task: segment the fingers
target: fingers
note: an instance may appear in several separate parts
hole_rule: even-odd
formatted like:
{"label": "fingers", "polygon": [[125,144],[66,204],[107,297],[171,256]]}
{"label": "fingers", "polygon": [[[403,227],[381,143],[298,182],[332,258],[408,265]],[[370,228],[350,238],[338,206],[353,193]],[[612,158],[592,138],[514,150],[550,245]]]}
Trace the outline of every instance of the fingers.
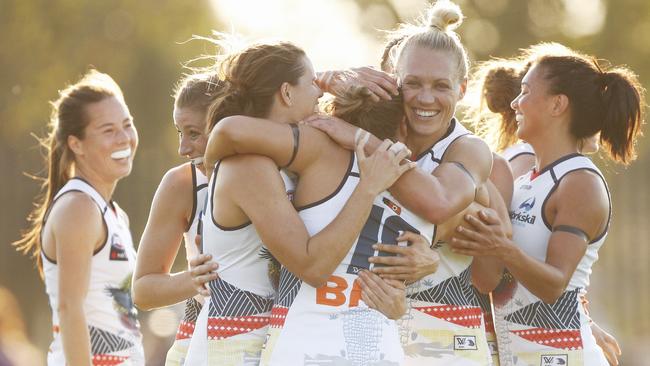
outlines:
{"label": "fingers", "polygon": [[457,233],[462,235],[466,238],[476,242],[480,242],[482,238],[482,235],[470,229],[468,229],[462,226],[458,226],[456,229]]}
{"label": "fingers", "polygon": [[467,222],[479,232],[486,232],[488,229],[487,225],[482,221],[473,216],[468,214],[464,217],[466,222]]}
{"label": "fingers", "polygon": [[[365,152],[365,147],[371,135],[367,132],[362,130],[361,137],[356,141],[355,152],[356,150],[357,159],[360,161],[364,160],[367,158]],[[355,138],[356,140],[356,135]]]}
{"label": "fingers", "polygon": [[401,281],[389,279],[384,279],[384,282],[395,289],[404,290],[406,289],[406,285],[405,285],[404,281]]}
{"label": "fingers", "polygon": [[[409,278],[413,277],[413,268],[409,266],[401,265],[395,265],[391,266],[381,266],[379,267],[375,266],[371,272],[381,275],[382,278],[387,278],[382,275],[388,274],[393,275],[404,275]],[[391,257],[375,257],[378,258],[385,259]]]}
{"label": "fingers", "polygon": [[[398,255],[407,256],[412,251],[409,248],[391,244],[387,244],[377,243],[372,246],[372,248],[379,251]],[[398,237],[398,241],[404,241]],[[380,258],[378,257],[370,257],[373,258]],[[388,258],[386,257],[380,257],[383,258]]]}
{"label": "fingers", "polygon": [[414,233],[409,231],[404,231],[395,239],[398,241],[407,241],[412,244],[424,244],[428,246],[430,246],[430,244],[426,238],[419,234]]}
{"label": "fingers", "polygon": [[449,242],[450,248],[451,246],[452,251],[456,252],[458,250],[476,250],[480,248],[480,246],[473,241],[462,239],[455,237],[453,237]]}
{"label": "fingers", "polygon": [[207,262],[212,259],[212,255],[208,254],[199,254],[190,260],[189,264],[191,269],[192,268],[193,268],[203,264]]}
{"label": "fingers", "polygon": [[370,290],[373,294],[377,296],[382,297],[388,296],[387,290],[391,289],[382,287],[382,285],[387,286],[381,278],[375,274],[367,271],[361,271],[358,276],[361,282],[362,289]]}
{"label": "fingers", "polygon": [[486,224],[491,225],[496,225],[500,224],[500,220],[499,220],[498,216],[494,210],[487,208],[489,209],[486,209],[480,210],[478,214],[480,219]]}
{"label": "fingers", "polygon": [[[367,81],[367,84],[372,83],[379,87],[383,90],[389,92],[394,95],[398,95],[398,91],[397,84],[396,80],[390,75],[382,71],[378,70],[368,67],[363,67],[354,70],[360,75],[363,80]],[[391,100],[389,94],[386,99]]]}

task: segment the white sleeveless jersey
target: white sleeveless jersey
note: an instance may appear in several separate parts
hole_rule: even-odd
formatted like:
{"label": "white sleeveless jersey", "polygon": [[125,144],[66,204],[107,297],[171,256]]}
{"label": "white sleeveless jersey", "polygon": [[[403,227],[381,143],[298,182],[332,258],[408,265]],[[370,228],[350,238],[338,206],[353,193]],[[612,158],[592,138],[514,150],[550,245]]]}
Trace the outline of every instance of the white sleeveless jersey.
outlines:
{"label": "white sleeveless jersey", "polygon": [[[409,312],[411,333],[405,348],[406,365],[489,365],[491,361],[490,351],[486,336],[485,322],[491,320],[489,299],[477,291],[471,283],[470,268],[472,257],[453,253],[445,242],[435,242],[434,247],[440,255],[440,260],[438,270],[406,288],[410,306]],[[431,173],[440,165],[449,146],[457,139],[472,134],[453,118],[445,135],[417,158],[417,166],[426,172]]]}
{"label": "white sleeveless jersey", "polygon": [[[96,250],[91,260],[89,285],[84,304],[84,311],[89,331],[93,365],[144,365],[144,356],[136,311],[131,296],[131,277],[135,264],[135,251],[125,214],[113,201],[109,205],[92,186],[80,178],[72,178],[57,192],[52,205],[63,195],[69,192],[82,192],[91,197],[102,214],[107,233],[106,242]],[[53,333],[53,340],[48,353],[48,365],[66,365],[60,331],[60,325],[57,311],[59,300],[59,266],[42,252],[45,285],[52,311]]]}
{"label": "white sleeveless jersey", "polygon": [[[394,198],[387,194],[376,198],[369,218],[356,242],[323,286],[315,288],[297,278],[283,267],[281,274],[279,293],[275,303],[268,338],[263,352],[261,365],[401,365],[403,356],[396,324],[379,312],[369,308],[361,301],[361,289],[356,279],[359,270],[372,268],[367,259],[377,253],[371,248],[376,242],[394,243],[399,230],[415,230],[397,214],[401,209]],[[355,156],[351,153],[348,172],[335,192],[319,201],[299,209],[299,213],[310,235],[315,235],[328,225],[340,213],[359,181],[359,173]]]}
{"label": "white sleeveless jersey", "polygon": [[531,145],[527,143],[522,141],[511,146],[503,150],[500,155],[509,162],[513,161],[516,158],[522,155],[536,155]]}
{"label": "white sleeveless jersey", "polygon": [[[586,252],[575,270],[565,291],[554,304],[546,304],[510,276],[493,293],[497,335],[498,333],[500,361],[502,366],[517,365],[563,365],[567,366],[580,365],[607,365],[606,359],[592,336],[588,318],[580,301],[580,296],[588,285],[592,266],[598,257],[598,250],[605,240],[607,229],[588,245]],[[599,175],[606,187],[604,178],[596,166],[588,158],[578,154],[571,154],[556,161],[535,175],[531,172],[518,178],[515,183],[510,215],[513,227],[513,241],[527,254],[540,261],[545,261],[548,244],[552,231],[544,213],[545,203],[568,173],[578,170],[589,170]]]}
{"label": "white sleeveless jersey", "polygon": [[[189,223],[183,235],[186,252],[186,258],[189,266],[190,260],[200,253],[195,241],[199,228],[199,222],[201,218],[205,204],[208,183],[207,178],[194,164],[188,163],[192,177],[192,211],[188,221]],[[174,342],[168,352],[165,364],[167,366],[172,366],[183,365],[192,335],[194,331],[197,317],[202,307],[203,301],[203,296],[197,295],[185,301],[184,315],[179,325]]]}
{"label": "white sleeveless jersey", "polygon": [[[279,265],[268,250],[263,244],[254,227],[250,222],[236,227],[223,227],[216,222],[213,215],[215,184],[221,162],[216,165],[208,187],[208,195],[203,219],[202,232],[203,252],[213,256],[212,260],[219,264],[218,279],[207,284],[211,292],[211,297],[207,299],[197,321],[195,334],[192,338],[186,362],[189,365],[259,365],[261,349],[266,336],[279,273]],[[292,196],[295,185],[286,173],[281,171],[288,196]]]}

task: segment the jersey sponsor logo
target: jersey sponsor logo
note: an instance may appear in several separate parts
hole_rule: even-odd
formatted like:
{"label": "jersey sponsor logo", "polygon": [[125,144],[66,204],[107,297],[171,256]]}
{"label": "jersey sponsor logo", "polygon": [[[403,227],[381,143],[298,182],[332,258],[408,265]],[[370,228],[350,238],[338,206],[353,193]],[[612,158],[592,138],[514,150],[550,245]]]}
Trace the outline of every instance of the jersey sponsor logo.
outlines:
{"label": "jersey sponsor logo", "polygon": [[540,362],[540,366],[567,366],[568,364],[568,355],[564,354],[553,354],[551,355],[542,355],[541,358]]}
{"label": "jersey sponsor logo", "polygon": [[352,288],[347,297],[345,291],[348,289],[349,285],[348,281],[343,277],[332,275],[327,280],[326,284],[316,289],[316,304],[338,307],[347,304],[347,307],[354,307],[358,306],[361,295],[361,289],[357,280],[353,280]]}
{"label": "jersey sponsor logo", "polygon": [[536,215],[532,215],[528,213],[534,208],[535,202],[535,197],[531,197],[522,202],[519,206],[519,210],[516,212],[511,212],[510,215],[511,220],[523,224],[534,224],[536,219]]}
{"label": "jersey sponsor logo", "polygon": [[111,260],[124,261],[128,260],[125,247],[120,243],[120,237],[116,232],[111,239],[111,244],[109,258]]}
{"label": "jersey sponsor logo", "polygon": [[474,336],[465,336],[455,335],[454,338],[454,350],[478,350],[477,346],[476,337]]}

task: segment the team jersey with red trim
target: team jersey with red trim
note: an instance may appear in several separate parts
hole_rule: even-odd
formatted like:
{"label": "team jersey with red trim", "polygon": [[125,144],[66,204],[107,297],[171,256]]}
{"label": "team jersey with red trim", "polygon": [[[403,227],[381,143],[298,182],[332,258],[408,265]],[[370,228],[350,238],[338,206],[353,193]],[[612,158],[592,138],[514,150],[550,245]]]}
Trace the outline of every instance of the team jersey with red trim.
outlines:
{"label": "team jersey with red trim", "polygon": [[[592,335],[588,318],[580,301],[580,296],[589,284],[592,264],[598,259],[598,251],[604,242],[608,229],[588,244],[586,252],[580,261],[565,291],[554,304],[546,304],[510,275],[493,292],[493,300],[499,347],[500,362],[502,366],[519,365],[539,365],[543,366],[558,365],[570,366],[579,365],[607,365],[607,361]],[[545,204],[565,176],[577,170],[585,170],[592,171],[600,177],[606,188],[606,183],[601,173],[591,160],[579,154],[572,154],[562,158],[551,164],[535,175],[532,171],[516,179],[510,214],[513,230],[513,241],[528,255],[540,261],[545,261],[548,245],[552,230],[544,215]]]}
{"label": "team jersey with red trim", "polygon": [[[398,236],[397,230],[411,229],[395,212],[401,208],[394,202],[376,200],[368,221],[357,240],[324,285],[316,289],[282,268],[279,292],[273,309],[271,325],[263,353],[261,365],[401,365],[403,355],[396,323],[377,311],[369,308],[362,302],[357,277],[359,270],[371,268],[368,257],[376,254],[372,247],[380,238],[390,243]],[[299,209],[299,213],[310,235],[315,235],[328,225],[340,213],[359,181],[359,172],[354,155],[351,152],[348,172],[335,192],[324,199]],[[404,225],[381,225],[387,222],[399,222]]]}
{"label": "team jersey with red trim", "polygon": [[[213,215],[215,182],[218,175],[221,162],[217,162],[208,187],[208,195],[203,219],[202,232],[203,252],[212,255],[214,261],[219,264],[218,272],[219,278],[207,284],[212,295],[206,301],[198,317],[194,334],[192,338],[185,363],[189,365],[222,365],[226,366],[258,364],[262,348],[266,335],[277,286],[275,279],[279,273],[279,265],[262,242],[251,222],[235,227],[225,227],[218,224]],[[295,183],[281,170],[288,196],[291,197]]]}
{"label": "team jersey with red trim", "polygon": [[[131,277],[135,264],[135,253],[126,215],[114,202],[108,203],[102,197],[90,184],[79,178],[72,178],[56,194],[51,208],[61,196],[69,192],[81,192],[90,196],[96,204],[103,218],[107,232],[106,241],[94,254],[91,260],[89,284],[83,307],[90,337],[92,360],[93,366],[132,365],[144,365],[144,355],[136,310],[131,297]],[[52,311],[53,339],[48,352],[48,365],[65,365],[66,363],[60,331],[60,324],[57,310],[59,301],[59,267],[55,261],[49,258],[42,252],[45,285]]]}
{"label": "team jersey with red trim", "polygon": [[[408,313],[410,333],[405,349],[405,365],[491,365],[491,352],[486,338],[485,319],[489,319],[489,298],[478,293],[471,283],[470,273],[471,257],[453,253],[445,242],[438,241],[434,245],[440,256],[440,262],[437,271],[407,287],[407,295],[410,309]],[[417,157],[417,167],[431,174],[441,163],[449,146],[457,139],[472,134],[453,118],[449,128],[443,137]]]}
{"label": "team jersey with red trim", "polygon": [[[203,212],[207,195],[208,180],[204,173],[193,164],[189,162],[189,166],[192,177],[192,194],[191,198],[193,203],[191,215],[189,219],[189,224],[183,235],[187,262],[189,268],[189,263],[192,258],[199,254],[199,250],[195,240],[198,233],[200,218]],[[184,362],[192,335],[194,331],[197,317],[202,307],[204,301],[202,296],[198,295],[185,300],[184,314],[177,331],[174,342],[168,351],[165,363],[166,366],[182,366]]]}

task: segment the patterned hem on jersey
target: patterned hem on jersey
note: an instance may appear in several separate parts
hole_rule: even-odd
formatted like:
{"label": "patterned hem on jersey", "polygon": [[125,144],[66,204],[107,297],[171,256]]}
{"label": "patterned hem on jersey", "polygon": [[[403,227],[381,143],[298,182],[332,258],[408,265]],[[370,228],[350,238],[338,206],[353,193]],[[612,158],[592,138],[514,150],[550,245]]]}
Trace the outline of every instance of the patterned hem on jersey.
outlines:
{"label": "patterned hem on jersey", "polygon": [[580,329],[580,316],[578,307],[579,302],[578,295],[581,289],[577,288],[571,291],[566,291],[554,304],[547,304],[541,301],[537,301],[509,314],[505,316],[505,320],[511,322],[527,326],[548,329],[563,330]]}
{"label": "patterned hem on jersey", "polygon": [[532,328],[530,329],[510,331],[520,337],[532,342],[545,346],[565,350],[579,350],[583,349],[583,346],[580,329],[561,330],[537,328]]}
{"label": "patterned hem on jersey", "polygon": [[135,344],[119,336],[92,326],[88,326],[89,330],[91,346],[91,351],[93,355],[102,356],[106,356],[111,353],[122,351],[134,347]]}
{"label": "patterned hem on jersey", "polygon": [[426,290],[414,292],[407,295],[408,298],[415,300],[423,301],[431,303],[461,306],[481,306],[482,300],[471,283],[470,274],[470,269],[466,268],[460,275],[451,277],[433,286],[430,280],[424,279],[418,282],[419,284],[428,287]]}
{"label": "patterned hem on jersey", "polygon": [[271,312],[270,323],[270,327],[275,328],[281,328],[284,326],[289,309],[290,308],[280,305],[274,305]]}
{"label": "patterned hem on jersey", "polygon": [[273,300],[271,296],[262,296],[249,291],[240,289],[229,283],[219,278],[219,279],[209,282],[209,286],[211,293],[211,298],[209,312],[209,317],[237,317],[261,314],[269,312],[273,305]]}
{"label": "patterned hem on jersey", "polygon": [[244,316],[240,317],[208,317],[207,335],[209,340],[220,340],[243,334],[249,333],[265,327],[269,325],[270,320],[270,316]]}
{"label": "patterned hem on jersey", "polygon": [[468,328],[481,328],[483,313],[480,307],[479,307],[444,305],[437,305],[435,306],[413,306],[413,309],[417,310],[426,315],[447,321],[447,322]]}
{"label": "patterned hem on jersey", "polygon": [[175,340],[177,340],[190,339],[192,336],[194,332],[195,328],[195,323],[193,322],[189,322],[181,321],[178,328],[175,338]]}
{"label": "patterned hem on jersey", "polygon": [[92,366],[114,366],[119,365],[125,361],[130,357],[126,356],[116,356],[104,354],[93,355],[92,362]]}

